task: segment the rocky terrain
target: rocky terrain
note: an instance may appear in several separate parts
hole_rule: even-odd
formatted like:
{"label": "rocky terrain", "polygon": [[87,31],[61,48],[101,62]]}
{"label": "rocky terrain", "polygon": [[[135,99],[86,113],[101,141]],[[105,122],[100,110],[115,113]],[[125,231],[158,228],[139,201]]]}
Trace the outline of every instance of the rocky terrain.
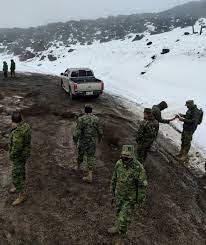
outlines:
{"label": "rocky terrain", "polygon": [[206,4],[205,0],[200,2],[193,2],[185,4],[161,13],[141,14],[137,14],[104,18],[100,18],[96,20],[91,20],[69,21],[65,23],[55,23],[44,26],[35,27],[35,28],[22,29],[18,28],[10,29],[0,29],[0,52],[7,52],[14,55],[18,55],[22,61],[32,58],[41,56],[41,52],[46,50],[50,47],[60,48],[58,47],[63,46],[69,47],[78,43],[82,45],[89,45],[97,41],[104,42],[108,42],[112,40],[124,40],[130,33],[137,34],[137,36],[134,41],[142,39],[142,36],[138,34],[146,31],[155,34],[166,32],[178,27],[192,26],[196,22],[198,18],[206,17]]}
{"label": "rocky terrain", "polygon": [[[140,116],[128,111],[121,103],[119,99],[106,94],[99,99],[79,99],[71,101],[66,93],[61,89],[59,78],[55,77],[36,74],[21,74],[15,79],[4,81],[0,79],[0,127],[1,131],[0,148],[0,245],[100,245],[113,244],[116,238],[107,235],[107,229],[114,222],[114,209],[111,205],[110,182],[115,162],[118,158],[122,144],[135,142],[135,133],[139,124]],[[149,185],[147,202],[143,207],[138,209],[129,231],[127,244],[156,245],[204,245],[206,240],[206,196],[202,186],[204,180],[199,179],[185,166],[180,163],[173,157],[177,149],[167,138],[159,135],[158,139],[149,155],[145,165],[148,177]],[[27,164],[27,191],[30,197],[22,206],[14,208],[10,205],[16,196],[8,194],[10,170],[10,165],[7,154],[8,146],[8,137],[10,122],[10,113],[17,108],[21,109],[25,118],[32,126],[32,155]],[[81,179],[83,173],[74,172],[75,162],[75,151],[72,141],[72,134],[75,124],[75,119],[82,111],[84,104],[90,102],[94,107],[94,113],[100,117],[104,130],[104,138],[102,143],[98,145],[94,184],[90,185],[84,184]]]}

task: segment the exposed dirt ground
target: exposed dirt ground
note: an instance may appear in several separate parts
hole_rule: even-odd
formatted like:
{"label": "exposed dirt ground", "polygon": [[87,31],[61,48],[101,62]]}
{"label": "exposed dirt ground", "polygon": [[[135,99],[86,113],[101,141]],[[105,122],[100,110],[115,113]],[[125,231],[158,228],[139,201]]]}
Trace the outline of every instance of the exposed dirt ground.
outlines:
{"label": "exposed dirt ground", "polygon": [[[115,97],[106,94],[99,99],[80,99],[72,101],[59,85],[59,78],[34,74],[24,74],[15,79],[6,81],[0,80],[0,132],[1,136],[0,141],[0,245],[31,245],[82,245],[113,244],[116,238],[107,234],[107,228],[111,226],[114,220],[114,210],[110,204],[111,198],[109,190],[111,177],[115,162],[119,156],[121,145],[125,143],[134,143],[135,135],[139,118],[124,108]],[[177,162],[173,156],[176,150],[170,143],[160,135],[155,145],[156,151],[151,151],[145,164],[149,181],[148,199],[146,205],[134,215],[134,220],[129,230],[127,244],[154,245],[206,245],[206,192],[202,189],[200,181],[184,166]],[[32,124],[32,155],[27,164],[27,191],[30,197],[22,206],[14,208],[10,205],[16,196],[8,194],[10,170],[10,165],[7,155],[7,147],[10,118],[9,113],[16,108],[22,108],[25,119]],[[72,131],[75,125],[75,118],[82,110],[84,106],[89,101],[94,107],[94,111],[100,118],[104,127],[104,141],[97,146],[97,157],[94,183],[90,185],[84,184],[81,179],[82,174],[78,174],[74,171],[75,161],[75,151],[72,141]]]}

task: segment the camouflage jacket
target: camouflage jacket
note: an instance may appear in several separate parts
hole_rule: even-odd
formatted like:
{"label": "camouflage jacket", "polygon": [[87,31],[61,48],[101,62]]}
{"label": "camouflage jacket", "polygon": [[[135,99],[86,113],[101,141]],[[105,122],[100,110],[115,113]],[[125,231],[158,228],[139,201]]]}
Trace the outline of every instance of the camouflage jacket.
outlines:
{"label": "camouflage jacket", "polygon": [[135,159],[133,159],[129,164],[128,168],[125,163],[121,160],[119,160],[116,164],[112,179],[112,192],[113,192],[115,196],[116,202],[129,201],[134,203],[141,203],[145,200],[146,196],[147,185],[148,185],[145,171],[143,167],[139,161]]}
{"label": "camouflage jacket", "polygon": [[149,120],[143,120],[140,124],[140,126],[137,132],[136,139],[137,144],[140,144],[153,143],[153,142],[156,138],[158,134],[159,128],[159,124],[157,120],[153,119]]}
{"label": "camouflage jacket", "polygon": [[18,124],[16,128],[11,131],[9,139],[9,149],[10,159],[13,161],[19,159],[25,160],[30,156],[31,146],[31,129],[29,124],[23,121],[22,122]]}
{"label": "camouflage jacket", "polygon": [[182,115],[181,113],[181,115],[184,119],[184,123],[183,127],[185,130],[194,131],[197,129],[199,118],[199,113],[198,109],[196,105],[193,105],[195,106],[191,109],[188,109],[186,113],[186,115]]}
{"label": "camouflage jacket", "polygon": [[83,143],[88,144],[95,144],[96,142],[96,140],[97,136],[100,141],[102,137],[102,130],[99,124],[99,120],[98,117],[92,114],[84,114],[78,118],[77,125],[74,133],[73,138],[75,144],[79,143],[79,144]]}

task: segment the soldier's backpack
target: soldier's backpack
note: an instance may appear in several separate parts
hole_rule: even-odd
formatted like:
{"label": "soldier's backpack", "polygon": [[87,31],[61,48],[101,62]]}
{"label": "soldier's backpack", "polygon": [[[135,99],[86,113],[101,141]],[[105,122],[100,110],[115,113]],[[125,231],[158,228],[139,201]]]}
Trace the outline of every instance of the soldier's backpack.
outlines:
{"label": "soldier's backpack", "polygon": [[203,120],[203,117],[204,113],[202,109],[198,109],[199,118],[198,123],[199,126],[202,122]]}

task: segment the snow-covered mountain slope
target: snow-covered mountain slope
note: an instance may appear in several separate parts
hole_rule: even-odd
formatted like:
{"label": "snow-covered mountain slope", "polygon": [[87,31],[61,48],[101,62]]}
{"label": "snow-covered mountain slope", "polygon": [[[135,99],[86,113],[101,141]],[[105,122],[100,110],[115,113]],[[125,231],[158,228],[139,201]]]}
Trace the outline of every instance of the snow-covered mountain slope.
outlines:
{"label": "snow-covered mountain slope", "polygon": [[[144,33],[145,37],[138,41],[132,42],[136,34],[131,34],[124,41],[116,40],[105,43],[96,42],[91,45],[84,45],[77,44],[69,47],[61,46],[56,43],[47,50],[42,53],[43,57],[36,57],[25,62],[19,62],[16,57],[17,69],[20,71],[37,72],[58,75],[69,67],[88,67],[94,70],[96,76],[102,79],[105,83],[106,90],[115,94],[121,95],[144,106],[151,106],[163,100],[167,101],[169,105],[168,109],[164,114],[165,117],[170,117],[177,113],[186,111],[185,101],[189,99],[194,99],[197,105],[206,111],[206,102],[205,98],[206,84],[206,29],[204,29],[202,35],[196,34],[192,34],[192,27],[188,27],[183,29],[179,28],[173,30],[162,34],[152,35],[148,33]],[[206,131],[206,119],[199,127],[194,138],[197,146],[206,152],[206,143],[205,139]],[[12,55],[1,54],[0,59],[9,61]],[[163,48],[171,49],[168,54],[161,54]],[[54,56],[58,60],[49,61],[48,55]],[[200,31],[199,21],[195,26],[195,31]],[[140,72],[146,72],[143,76]],[[184,33],[189,31],[190,35]],[[153,44],[147,45],[149,41]],[[156,58],[152,58],[155,54]],[[179,128],[179,124],[175,123]]]}

